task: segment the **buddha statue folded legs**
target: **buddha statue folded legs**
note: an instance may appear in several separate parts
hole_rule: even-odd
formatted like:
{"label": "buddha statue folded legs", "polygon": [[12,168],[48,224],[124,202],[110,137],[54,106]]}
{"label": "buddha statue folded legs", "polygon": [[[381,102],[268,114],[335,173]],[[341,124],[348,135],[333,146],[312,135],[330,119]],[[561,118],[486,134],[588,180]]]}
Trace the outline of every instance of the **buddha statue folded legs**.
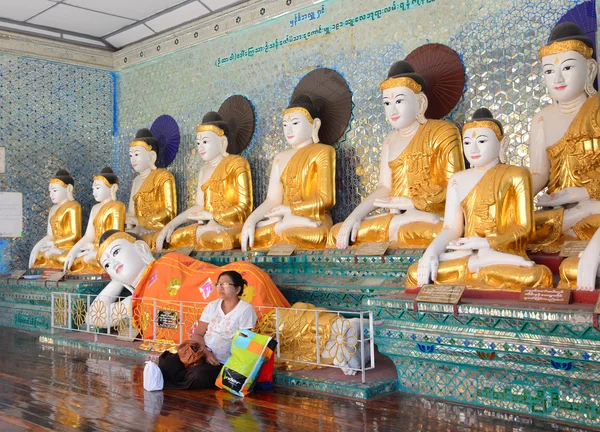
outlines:
{"label": "buddha statue folded legs", "polygon": [[[387,119],[394,129],[384,140],[380,163],[380,176],[378,186],[348,217],[344,223],[333,226],[328,241],[328,247],[346,248],[351,244],[357,245],[363,242],[392,242],[392,247],[405,248],[427,247],[441,230],[448,179],[455,173],[464,169],[464,162],[458,129],[450,122],[426,119],[427,99],[424,79],[404,60],[391,65],[387,80],[380,84]],[[387,214],[368,217],[369,212],[378,209],[388,210]]]}
{"label": "buddha statue folded legs", "polygon": [[49,190],[53,205],[49,213],[46,236],[36,243],[30,255],[29,268],[55,268],[62,269],[67,255],[70,250],[81,237],[81,205],[73,199],[74,180],[66,170],[59,170],[54,178],[50,179]]}
{"label": "buddha statue folded legs", "polygon": [[429,283],[463,285],[475,289],[519,291],[524,287],[552,287],[552,275],[549,268],[530,262],[526,254],[526,247],[534,232],[531,175],[526,168],[502,164],[498,156],[508,144],[501,125],[486,108],[476,111],[471,122],[465,123],[463,143],[465,156],[471,165],[470,169],[456,174],[450,179],[447,197],[443,229],[427,249],[420,261],[409,268],[406,284],[406,288],[414,288]]}
{"label": "buddha statue folded legs", "polygon": [[[252,184],[250,166],[245,158],[228,153],[230,138],[239,144],[239,137],[231,136],[229,125],[217,112],[209,112],[204,117],[201,125],[196,128],[199,153],[205,163],[201,169],[199,174],[195,205],[183,212],[166,225],[156,237],[157,250],[193,247],[197,250],[228,250],[240,247],[240,235],[242,226],[252,209]],[[198,222],[194,224],[177,228],[190,220]]]}
{"label": "buddha statue folded legs", "polygon": [[533,177],[534,194],[540,193],[546,186],[548,191],[538,197],[537,204],[547,209],[535,213],[536,233],[529,247],[530,251],[558,252],[565,241],[574,239],[589,240],[600,225],[600,109],[593,83],[597,73],[597,64],[593,57],[593,43],[575,23],[561,23],[553,29],[548,44],[538,51],[543,67],[545,84],[554,103],[545,107],[532,118],[530,133],[530,164]]}

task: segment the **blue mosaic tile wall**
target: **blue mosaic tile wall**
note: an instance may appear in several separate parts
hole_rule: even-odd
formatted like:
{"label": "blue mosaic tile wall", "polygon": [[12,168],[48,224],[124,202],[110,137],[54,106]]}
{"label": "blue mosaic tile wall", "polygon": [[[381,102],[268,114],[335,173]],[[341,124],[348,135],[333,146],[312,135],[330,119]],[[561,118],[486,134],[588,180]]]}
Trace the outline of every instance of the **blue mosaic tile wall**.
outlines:
{"label": "blue mosaic tile wall", "polygon": [[[384,116],[378,84],[386,77],[389,66],[423,44],[436,42],[450,46],[462,56],[468,77],[464,97],[449,117],[460,123],[480,106],[489,107],[505,125],[505,130],[511,135],[510,162],[519,165],[528,165],[527,150],[529,122],[534,113],[550,101],[543,84],[537,51],[545,42],[551,29],[564,13],[582,1],[578,0],[479,0],[467,1],[445,0],[369,1],[327,0],[300,12],[321,12],[316,19],[293,23],[295,14],[288,14],[254,27],[221,37],[175,53],[128,68],[119,73],[119,131],[116,137],[116,158],[120,176],[129,186],[134,173],[128,162],[128,144],[139,127],[148,127],[156,117],[164,113],[172,115],[180,125],[182,137],[179,154],[170,168],[178,182],[179,212],[193,204],[201,160],[195,149],[194,129],[206,111],[217,109],[225,98],[235,93],[247,96],[255,105],[258,125],[253,143],[243,154],[251,162],[256,206],[265,199],[271,159],[286,146],[281,129],[281,115],[297,82],[315,67],[332,67],[345,77],[353,93],[354,108],[352,121],[345,137],[337,146],[337,204],[332,214],[336,222],[344,219],[375,186],[378,180],[380,147],[389,129]],[[129,192],[122,188],[121,199],[126,200]]]}
{"label": "blue mosaic tile wall", "polygon": [[23,192],[25,237],[14,239],[0,239],[0,273],[27,267],[30,250],[46,233],[48,212],[52,204],[48,195],[48,181],[61,167],[69,170],[75,180],[75,197],[83,206],[83,228],[87,222],[87,216],[94,200],[91,188],[93,175],[113,161],[113,128],[115,113],[115,100],[116,74],[106,71],[0,53],[0,147],[6,147],[7,173],[0,175],[0,191]]}

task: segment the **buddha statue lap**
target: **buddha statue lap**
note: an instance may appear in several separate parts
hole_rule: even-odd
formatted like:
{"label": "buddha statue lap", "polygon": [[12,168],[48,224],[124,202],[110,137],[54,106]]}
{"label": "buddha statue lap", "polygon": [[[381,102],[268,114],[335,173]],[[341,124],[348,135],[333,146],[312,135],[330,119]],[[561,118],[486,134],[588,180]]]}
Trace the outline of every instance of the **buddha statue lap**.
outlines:
{"label": "buddha statue lap", "polygon": [[297,244],[300,249],[321,249],[325,247],[329,230],[333,224],[329,212],[335,203],[335,169],[336,157],[334,147],[319,143],[319,130],[321,126],[318,109],[308,96],[298,96],[283,113],[283,128],[286,139],[291,147],[275,156],[272,164],[266,200],[252,212],[244,224],[241,236],[241,250],[267,250],[278,244]]}
{"label": "buddha statue lap", "polygon": [[[423,77],[417,74],[407,61],[398,61],[391,67],[386,80],[380,84],[386,117],[394,129],[384,140],[380,162],[380,175],[377,187],[348,217],[344,222],[333,227],[328,240],[328,247],[347,248],[351,243],[355,246],[363,242],[392,242],[392,247],[403,248],[414,248],[425,247],[434,239],[441,228],[448,180],[453,174],[465,168],[459,131],[452,123],[439,120],[427,120],[424,115],[428,104]],[[377,209],[387,210],[387,214],[368,217],[369,213]]]}
{"label": "buddha statue lap", "polygon": [[409,268],[406,283],[407,288],[419,287],[432,282],[444,285],[464,285],[471,289],[519,291],[524,287],[552,287],[552,274],[548,268],[529,261],[525,249],[534,233],[532,182],[531,175],[526,168],[503,164],[498,155],[503,154],[508,144],[501,123],[494,119],[490,111],[482,108],[475,112],[471,122],[466,123],[463,129],[463,139],[464,153],[472,168],[453,174],[450,180],[447,195],[443,229],[429,246],[420,260]]}
{"label": "buddha statue lap", "polygon": [[[166,240],[168,249],[194,247],[198,250],[228,250],[240,247],[240,235],[242,227],[252,209],[252,184],[250,166],[245,158],[227,152],[230,134],[230,127],[217,112],[209,112],[204,117],[201,125],[196,128],[198,149],[201,157],[205,163],[199,173],[196,195],[196,204],[185,211],[166,224],[156,239],[156,250],[161,251]],[[193,220],[199,223],[177,228],[188,220]]]}
{"label": "buddha statue lap", "polygon": [[116,199],[116,194],[119,184],[118,178],[114,173],[112,169],[107,167],[98,175],[94,177],[92,187],[94,199],[98,202],[91,210],[87,227],[83,236],[70,250],[65,260],[64,270],[72,273],[89,274],[100,274],[105,273],[96,260],[96,256],[101,234],[108,230],[114,229],[124,231],[126,208],[124,204]]}
{"label": "buddha statue lap", "polygon": [[130,160],[133,168],[138,174],[133,181],[125,224],[128,231],[141,236],[154,249],[156,235],[176,216],[177,208],[176,186],[174,176],[165,169],[156,167],[159,150],[158,142],[148,129],[140,129],[135,138],[129,145],[130,149]]}
{"label": "buddha statue lap", "polygon": [[36,243],[30,254],[29,268],[51,268],[62,269],[68,252],[81,237],[81,205],[73,198],[74,178],[65,170],[58,170],[57,174],[49,182],[50,197],[53,204],[49,213],[46,236]]}
{"label": "buddha statue lap", "polygon": [[[547,192],[538,197],[537,204],[548,209],[535,213],[536,235],[529,247],[530,251],[558,252],[565,240],[590,240],[600,225],[600,121],[599,102],[593,83],[597,73],[597,64],[593,57],[593,44],[575,23],[561,23],[553,29],[548,44],[539,50],[544,73],[545,84],[553,100],[553,104],[545,107],[532,118],[530,134],[530,163],[533,180],[533,193],[537,194],[547,187]],[[564,262],[571,267],[563,273],[571,275],[571,283],[575,283],[574,277],[577,264],[573,259]]]}

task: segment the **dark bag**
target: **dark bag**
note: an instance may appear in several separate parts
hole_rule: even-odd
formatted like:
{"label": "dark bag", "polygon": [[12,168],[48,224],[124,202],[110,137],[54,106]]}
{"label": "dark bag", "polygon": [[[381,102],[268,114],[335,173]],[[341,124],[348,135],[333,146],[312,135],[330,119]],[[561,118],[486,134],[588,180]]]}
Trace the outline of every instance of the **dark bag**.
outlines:
{"label": "dark bag", "polygon": [[180,359],[186,368],[199,364],[204,362],[204,356],[200,348],[200,344],[192,340],[187,340],[181,344],[178,348],[177,352]]}

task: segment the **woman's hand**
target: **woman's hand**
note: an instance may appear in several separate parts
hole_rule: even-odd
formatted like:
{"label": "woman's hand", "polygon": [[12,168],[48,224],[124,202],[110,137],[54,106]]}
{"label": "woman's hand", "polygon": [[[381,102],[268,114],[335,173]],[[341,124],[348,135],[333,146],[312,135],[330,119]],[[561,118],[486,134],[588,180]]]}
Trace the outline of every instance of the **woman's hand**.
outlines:
{"label": "woman's hand", "polygon": [[219,366],[220,364],[213,352],[208,349],[204,349],[204,351],[203,351],[205,356],[206,362],[214,366]]}

